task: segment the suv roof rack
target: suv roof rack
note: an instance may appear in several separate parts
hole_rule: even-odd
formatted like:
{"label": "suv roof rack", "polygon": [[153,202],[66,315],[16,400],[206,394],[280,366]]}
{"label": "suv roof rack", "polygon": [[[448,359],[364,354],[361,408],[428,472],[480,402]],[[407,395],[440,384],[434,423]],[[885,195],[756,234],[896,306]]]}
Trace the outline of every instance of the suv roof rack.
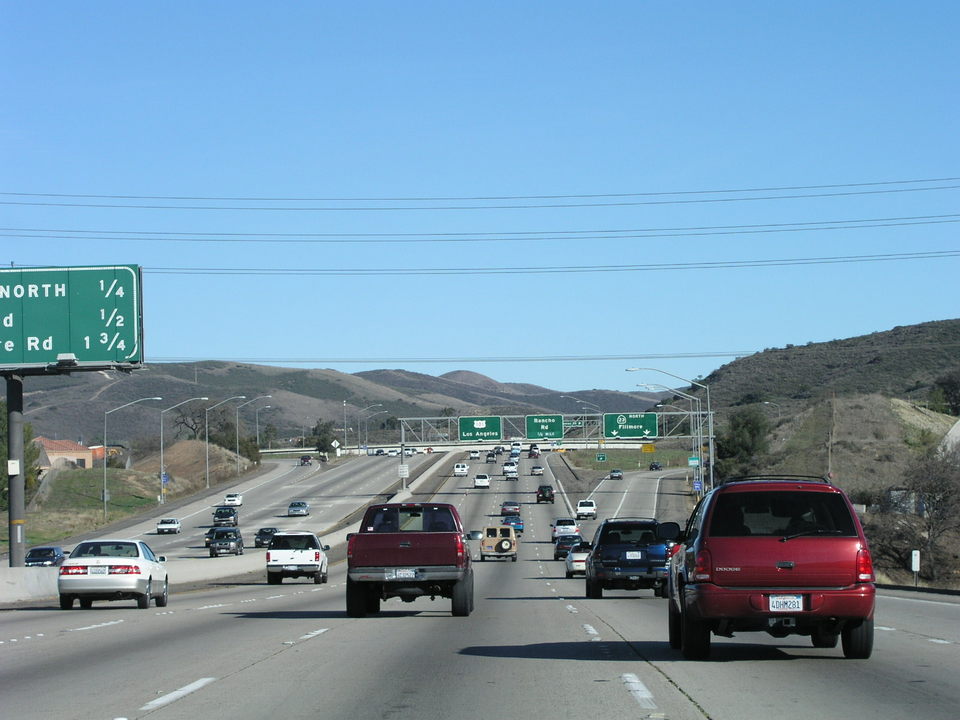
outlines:
{"label": "suv roof rack", "polygon": [[655,518],[649,517],[621,516],[614,516],[616,517],[606,518],[605,517],[604,522],[617,521],[645,521],[658,522]]}
{"label": "suv roof rack", "polygon": [[770,475],[751,475],[726,478],[720,481],[719,485],[723,485],[740,482],[763,481],[796,481],[815,482],[827,484],[832,484],[832,480],[825,476],[784,474],[772,474]]}

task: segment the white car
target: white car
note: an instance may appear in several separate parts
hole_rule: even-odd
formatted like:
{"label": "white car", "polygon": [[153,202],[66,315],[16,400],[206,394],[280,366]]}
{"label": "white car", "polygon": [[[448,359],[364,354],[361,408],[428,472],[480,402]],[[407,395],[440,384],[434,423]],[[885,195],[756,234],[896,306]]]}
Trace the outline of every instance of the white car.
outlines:
{"label": "white car", "polygon": [[469,466],[464,463],[455,463],[453,470],[453,477],[467,477],[469,470]]}
{"label": "white car", "polygon": [[576,574],[581,574],[586,575],[586,560],[590,553],[590,545],[587,543],[580,543],[569,550],[565,558],[566,570],[565,574],[566,578],[571,578]]}
{"label": "white car", "polygon": [[469,453],[469,459],[473,460],[474,459],[479,460],[480,458],[480,451],[478,450],[471,450]]}
{"label": "white car", "polygon": [[136,600],[138,609],[147,609],[153,598],[157,607],[165,607],[168,602],[168,578],[164,556],[156,556],[146,543],[133,539],[118,539],[106,538],[80,542],[59,568],[58,583],[59,603],[62,610],[72,609],[75,600],[79,600],[81,608],[89,610],[94,600]]}
{"label": "white car", "polygon": [[474,488],[490,488],[491,484],[489,475],[485,474],[477,474],[474,479]]}
{"label": "white car", "polygon": [[592,500],[582,500],[578,502],[576,509],[576,519],[586,518],[597,519],[597,514],[596,503]]}
{"label": "white car", "polygon": [[166,518],[158,520],[156,527],[156,531],[157,535],[170,533],[179,534],[181,531],[181,523],[179,519],[175,518]]}
{"label": "white car", "polygon": [[242,506],[243,502],[243,498],[242,494],[238,493],[227,493],[224,498],[222,505],[225,506]]}
{"label": "white car", "polygon": [[555,540],[558,536],[565,535],[581,535],[581,529],[575,518],[567,517],[557,517],[551,525],[552,529],[552,539]]}
{"label": "white car", "polygon": [[531,467],[530,472],[531,476],[544,476],[544,468],[539,465],[535,465]]}

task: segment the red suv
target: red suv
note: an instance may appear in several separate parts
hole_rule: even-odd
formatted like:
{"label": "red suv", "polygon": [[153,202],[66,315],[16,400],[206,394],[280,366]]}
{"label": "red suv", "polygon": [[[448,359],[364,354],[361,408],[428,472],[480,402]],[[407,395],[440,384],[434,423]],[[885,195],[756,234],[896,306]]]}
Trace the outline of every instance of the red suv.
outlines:
{"label": "red suv", "polygon": [[675,549],[668,572],[669,642],[689,660],[709,657],[712,634],[731,638],[735,632],[764,631],[777,638],[795,635],[809,636],[815,648],[834,648],[841,640],[844,657],[866,659],[872,654],[874,626],[875,580],[871,555],[861,525],[844,491],[824,479],[804,476],[763,476],[731,479],[710,492],[697,504]]}

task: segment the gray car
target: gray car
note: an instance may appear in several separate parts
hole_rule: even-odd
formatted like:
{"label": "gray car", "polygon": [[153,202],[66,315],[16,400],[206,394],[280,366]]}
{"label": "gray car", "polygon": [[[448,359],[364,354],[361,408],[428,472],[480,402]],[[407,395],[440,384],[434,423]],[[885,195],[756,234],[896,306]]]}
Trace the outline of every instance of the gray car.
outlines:
{"label": "gray car", "polygon": [[289,516],[306,516],[310,515],[310,505],[305,501],[294,501],[289,504],[287,514]]}

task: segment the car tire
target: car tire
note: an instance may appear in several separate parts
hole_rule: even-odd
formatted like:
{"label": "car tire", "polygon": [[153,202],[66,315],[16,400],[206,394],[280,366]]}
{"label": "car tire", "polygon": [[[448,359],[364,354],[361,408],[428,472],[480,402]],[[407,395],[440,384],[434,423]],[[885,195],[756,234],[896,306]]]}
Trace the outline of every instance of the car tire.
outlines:
{"label": "car tire", "polygon": [[841,632],[841,641],[844,657],[851,659],[868,659],[872,653],[874,633],[874,622],[872,618],[863,620],[855,624],[848,623]]}
{"label": "car tire", "polygon": [[511,558],[512,563],[513,562],[517,562],[518,557],[517,556],[515,553]]}
{"label": "car tire", "polygon": [[654,596],[660,598],[667,598],[667,591],[666,584],[665,582],[653,588]]}
{"label": "car tire", "polygon": [[566,571],[565,573],[565,577],[568,579],[572,578],[574,574],[570,571]]}
{"label": "car tire", "polygon": [[168,578],[165,578],[162,593],[156,597],[155,602],[156,607],[165,607],[168,605],[169,595],[169,585]]}
{"label": "car tire", "polygon": [[278,573],[271,573],[267,572],[267,578],[268,584],[274,585],[282,583],[283,576]]}
{"label": "car tire", "polygon": [[211,557],[216,557],[217,555],[216,551],[210,550],[209,555]]}
{"label": "car tire", "polygon": [[381,599],[379,594],[376,592],[376,587],[368,587],[366,591],[365,605],[367,614],[376,614],[380,612]]}
{"label": "car tire", "polygon": [[675,650],[681,649],[681,615],[675,604],[670,600],[668,600],[668,638],[670,647]]}
{"label": "car tire", "polygon": [[145,592],[137,597],[137,605],[138,609],[145,609],[149,608],[150,601],[152,593],[152,580],[148,580],[147,586]]}
{"label": "car tire", "polygon": [[601,599],[603,595],[603,589],[601,583],[587,579],[585,580],[586,589],[586,597],[590,599]]}
{"label": "car tire", "polygon": [[61,610],[71,610],[73,606],[74,602],[74,596],[61,594],[59,597],[59,605]]}
{"label": "car tire", "polygon": [[80,598],[79,602],[81,609],[91,609],[92,607],[93,600],[89,598]]}
{"label": "car tire", "polygon": [[472,572],[468,572],[467,574],[453,585],[451,603],[451,607],[452,615],[456,617],[464,617],[469,616],[472,607],[473,585],[473,579]]}
{"label": "car tire", "polygon": [[346,612],[349,617],[358,618],[362,618],[366,616],[366,589],[356,582],[347,577],[346,584]]}
{"label": "car tire", "polygon": [[682,612],[681,617],[681,651],[686,659],[699,660],[709,657],[711,646],[711,631],[708,624],[704,621],[695,619],[687,612]]}
{"label": "car tire", "polygon": [[322,584],[324,580],[323,579],[323,573],[318,571],[314,575],[314,584]]}

